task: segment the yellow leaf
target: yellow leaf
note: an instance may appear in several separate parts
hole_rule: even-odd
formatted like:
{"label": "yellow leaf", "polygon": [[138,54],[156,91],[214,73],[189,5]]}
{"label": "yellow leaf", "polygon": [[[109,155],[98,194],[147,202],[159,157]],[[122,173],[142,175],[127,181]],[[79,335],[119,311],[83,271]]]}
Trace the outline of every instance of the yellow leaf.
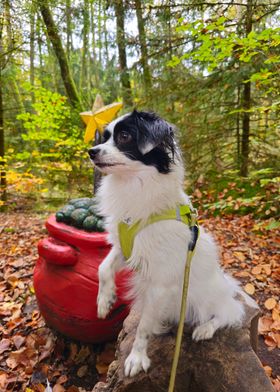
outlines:
{"label": "yellow leaf", "polygon": [[264,306],[267,308],[265,309],[272,310],[277,305],[277,301],[273,298],[272,297],[268,299],[267,299],[264,304]]}
{"label": "yellow leaf", "polygon": [[272,319],[275,321],[280,321],[280,315],[279,311],[275,308],[273,308],[272,311]]}
{"label": "yellow leaf", "polygon": [[247,283],[244,288],[244,290],[245,290],[247,294],[252,295],[255,293],[255,288],[253,284],[249,283]]}
{"label": "yellow leaf", "polygon": [[238,260],[242,262],[246,260],[244,259],[246,259],[244,254],[242,252],[236,251],[232,253],[235,255],[233,256],[237,257]]}

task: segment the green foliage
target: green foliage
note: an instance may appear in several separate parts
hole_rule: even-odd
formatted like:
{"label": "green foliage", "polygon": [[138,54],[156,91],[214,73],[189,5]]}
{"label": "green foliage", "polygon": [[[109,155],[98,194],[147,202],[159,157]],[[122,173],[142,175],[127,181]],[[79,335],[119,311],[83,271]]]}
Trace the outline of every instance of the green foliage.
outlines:
{"label": "green foliage", "polygon": [[[251,212],[258,214],[256,205],[262,205],[260,216],[275,216],[274,204],[277,200],[275,189],[279,171],[279,85],[280,37],[279,12],[272,4],[253,2],[251,12],[248,4],[241,6],[219,2],[202,3],[190,0],[186,4],[149,2],[143,1],[141,7],[145,34],[139,36],[136,10],[125,1],[123,15],[126,33],[124,44],[134,105],[141,109],[154,110],[176,126],[187,169],[187,177],[192,185],[201,177],[208,178],[208,182],[202,190],[202,198],[213,212]],[[7,158],[8,198],[16,205],[15,196],[28,197],[42,206],[46,201],[58,204],[72,196],[91,196],[92,170],[87,164],[86,149],[83,140],[84,126],[80,121],[78,112],[70,108],[61,74],[60,62],[46,33],[46,29],[36,3],[14,0],[3,16],[3,32],[0,50],[1,86],[3,90],[4,113],[5,153]],[[115,3],[91,1],[85,10],[86,2],[79,0],[75,2],[50,2],[50,9],[68,59],[72,76],[86,110],[90,109],[97,93],[101,93],[106,103],[112,103],[122,95],[121,79],[124,71],[121,67],[117,40]],[[248,159],[249,179],[238,178],[243,156],[243,128],[246,115],[249,120]],[[250,85],[250,96],[245,105],[244,86]],[[145,82],[144,65],[149,70],[151,84]],[[237,183],[235,192],[228,184]],[[271,173],[260,171],[270,167]],[[222,196],[224,188],[231,191]],[[86,29],[84,21],[88,12]],[[31,81],[32,87],[26,82]]]}
{"label": "green foliage", "polygon": [[[244,215],[250,213],[256,218],[269,218],[278,217],[280,213],[280,200],[279,189],[280,177],[276,177],[274,170],[270,168],[266,168],[252,173],[251,177],[246,179],[238,177],[236,173],[232,172],[226,173],[222,176],[220,175],[208,182],[204,181],[202,186],[194,191],[195,199],[195,203],[202,204],[202,208],[210,213],[215,215],[230,214],[235,214]],[[270,223],[268,229],[278,227],[276,223]]]}
{"label": "green foliage", "polygon": [[[89,170],[82,163],[87,161],[86,147],[83,142],[83,134],[84,130],[79,118],[79,114],[72,109],[68,104],[66,98],[55,92],[52,92],[42,87],[32,88],[27,83],[25,86],[27,92],[34,93],[35,101],[30,112],[22,113],[16,117],[23,122],[22,123],[26,132],[21,134],[25,147],[23,151],[16,152],[13,148],[9,148],[7,157],[10,170],[9,184],[18,184],[12,188],[18,192],[28,193],[26,189],[31,193],[35,191],[34,185],[44,185],[40,188],[41,196],[48,198],[49,196],[63,197],[66,191],[77,192],[82,180],[88,181]],[[27,176],[30,180],[28,189],[26,181]],[[14,164],[14,162],[21,162],[21,165]],[[18,177],[23,180],[18,182]],[[76,180],[79,176],[80,181]]]}

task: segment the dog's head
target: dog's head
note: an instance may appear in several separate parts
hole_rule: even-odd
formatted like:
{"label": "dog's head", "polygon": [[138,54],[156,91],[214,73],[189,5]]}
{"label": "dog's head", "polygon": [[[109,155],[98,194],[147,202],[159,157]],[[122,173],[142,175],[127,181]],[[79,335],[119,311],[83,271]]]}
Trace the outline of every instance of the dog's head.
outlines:
{"label": "dog's head", "polygon": [[145,166],[153,166],[161,173],[169,173],[173,162],[176,148],[174,137],[173,127],[154,113],[146,112],[139,112],[135,110],[133,112],[125,115],[113,121],[105,128],[101,144],[88,150],[91,159],[98,169],[106,173],[116,173],[125,170],[140,170]]}

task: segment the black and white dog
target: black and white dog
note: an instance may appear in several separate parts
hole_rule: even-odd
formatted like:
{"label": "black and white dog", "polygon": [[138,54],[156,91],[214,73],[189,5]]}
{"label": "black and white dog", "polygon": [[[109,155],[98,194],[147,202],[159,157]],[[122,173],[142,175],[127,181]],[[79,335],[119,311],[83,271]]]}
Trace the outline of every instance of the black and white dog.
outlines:
{"label": "black and white dog", "polygon": [[[101,213],[105,218],[112,250],[99,267],[98,318],[105,318],[115,300],[114,274],[126,265],[135,270],[132,286],[133,307],[139,312],[141,316],[132,350],[125,363],[125,375],[132,376],[142,370],[147,371],[150,365],[147,350],[148,339],[151,334],[161,333],[164,329],[164,325],[178,322],[179,318],[186,252],[191,238],[189,226],[177,220],[162,220],[148,225],[138,232],[134,240],[131,256],[125,261],[119,239],[118,228],[119,222],[145,222],[153,215],[175,208],[180,205],[191,205],[190,200],[183,190],[184,170],[179,151],[174,138],[173,127],[154,113],[134,111],[115,120],[104,129],[103,143],[89,150],[90,158],[98,169],[107,174],[103,179],[97,195]],[[186,319],[187,323],[195,326],[192,337],[196,340],[210,339],[218,328],[240,325],[244,312],[243,305],[235,298],[237,293],[243,295],[248,303],[255,304],[239,287],[234,279],[223,273],[218,262],[218,253],[212,237],[201,228],[192,262]]]}

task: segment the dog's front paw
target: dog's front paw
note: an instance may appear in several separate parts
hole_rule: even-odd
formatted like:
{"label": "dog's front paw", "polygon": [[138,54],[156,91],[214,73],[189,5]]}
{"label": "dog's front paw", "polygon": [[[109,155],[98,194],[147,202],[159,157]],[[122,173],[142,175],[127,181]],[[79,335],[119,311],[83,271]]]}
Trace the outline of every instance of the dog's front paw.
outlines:
{"label": "dog's front paw", "polygon": [[192,334],[192,339],[196,341],[205,340],[211,339],[213,336],[215,332],[215,329],[212,323],[210,322],[209,322],[196,327]]}
{"label": "dog's front paw", "polygon": [[133,377],[137,374],[143,369],[146,373],[150,365],[150,360],[146,354],[147,353],[135,352],[132,351],[127,358],[125,362],[125,376]]}
{"label": "dog's front paw", "polygon": [[108,297],[103,295],[98,295],[97,304],[97,314],[98,318],[103,319],[105,319],[112,307],[116,300],[116,295],[114,294]]}

